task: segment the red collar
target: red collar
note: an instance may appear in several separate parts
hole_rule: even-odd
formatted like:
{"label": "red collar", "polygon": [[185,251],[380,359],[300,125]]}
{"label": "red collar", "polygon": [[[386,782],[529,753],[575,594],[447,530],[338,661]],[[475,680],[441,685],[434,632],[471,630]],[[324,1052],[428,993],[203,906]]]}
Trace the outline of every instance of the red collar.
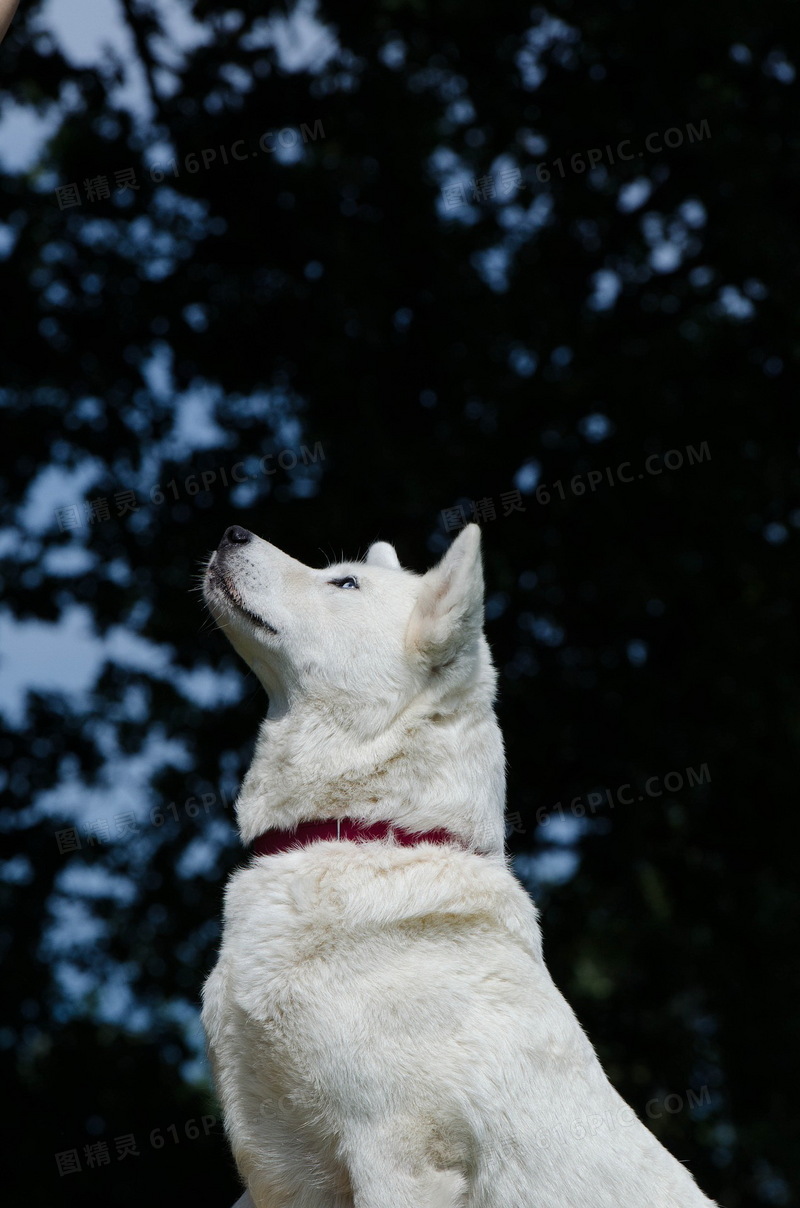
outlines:
{"label": "red collar", "polygon": [[368,823],[358,819],[346,818],[300,823],[293,829],[271,829],[264,832],[255,839],[252,845],[252,853],[259,856],[275,854],[307,845],[315,841],[338,840],[362,841],[384,839],[391,833],[397,843],[403,846],[410,846],[424,842],[443,844],[451,842],[465,847],[464,841],[444,828],[423,832],[412,832],[387,821]]}

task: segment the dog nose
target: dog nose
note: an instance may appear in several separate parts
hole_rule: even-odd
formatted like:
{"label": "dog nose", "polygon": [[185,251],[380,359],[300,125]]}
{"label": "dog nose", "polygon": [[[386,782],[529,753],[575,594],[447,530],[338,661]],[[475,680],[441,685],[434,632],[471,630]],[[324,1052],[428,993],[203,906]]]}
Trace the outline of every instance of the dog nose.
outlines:
{"label": "dog nose", "polygon": [[238,525],[234,525],[227,528],[220,543],[223,546],[231,544],[245,544],[249,542],[253,535],[250,531]]}

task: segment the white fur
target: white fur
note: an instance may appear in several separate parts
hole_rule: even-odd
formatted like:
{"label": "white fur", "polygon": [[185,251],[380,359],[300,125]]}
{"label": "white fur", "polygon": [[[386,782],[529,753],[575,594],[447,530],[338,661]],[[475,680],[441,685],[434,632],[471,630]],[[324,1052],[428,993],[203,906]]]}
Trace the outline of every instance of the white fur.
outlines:
{"label": "white fur", "polygon": [[[394,822],[413,831],[447,827],[462,844],[325,841],[251,861],[233,875],[226,889],[224,930],[219,959],[204,988],[203,1022],[230,1143],[248,1193],[236,1208],[698,1208],[710,1205],[687,1172],[635,1117],[607,1080],[592,1047],[545,968],[535,906],[509,870],[503,846],[504,755],[493,707],[495,676],[483,631],[483,591],[478,528],[465,528],[436,567],[422,577],[402,569],[391,545],[374,544],[365,560],[314,571],[258,538],[221,546],[208,564],[205,591],[212,613],[269,693],[269,710],[235,809],[245,844],[267,828],[344,815]],[[357,576],[358,589],[333,585],[347,576]]]}

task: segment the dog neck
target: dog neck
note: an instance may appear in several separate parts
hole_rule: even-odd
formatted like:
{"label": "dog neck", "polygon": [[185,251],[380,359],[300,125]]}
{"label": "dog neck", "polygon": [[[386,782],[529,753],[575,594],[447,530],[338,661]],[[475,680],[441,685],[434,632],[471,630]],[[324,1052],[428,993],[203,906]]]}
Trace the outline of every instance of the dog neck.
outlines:
{"label": "dog neck", "polygon": [[253,855],[272,855],[291,850],[296,850],[311,843],[321,841],[337,841],[366,842],[388,840],[400,846],[412,846],[422,843],[465,845],[456,835],[441,828],[432,831],[411,832],[386,821],[368,823],[350,818],[338,818],[334,820],[299,823],[296,827],[285,830],[272,828],[257,836],[252,845]]}
{"label": "dog neck", "polygon": [[372,822],[387,821],[414,833],[446,828],[471,848],[503,858],[504,836],[505,765],[501,734],[490,702],[480,701],[451,713],[435,712],[418,705],[407,710],[387,726],[354,723],[352,716],[332,715],[330,702],[307,702],[266,718],[260,729],[252,764],[245,778],[235,807],[241,838],[247,846],[263,832],[275,828],[290,829],[301,823],[348,817]]}

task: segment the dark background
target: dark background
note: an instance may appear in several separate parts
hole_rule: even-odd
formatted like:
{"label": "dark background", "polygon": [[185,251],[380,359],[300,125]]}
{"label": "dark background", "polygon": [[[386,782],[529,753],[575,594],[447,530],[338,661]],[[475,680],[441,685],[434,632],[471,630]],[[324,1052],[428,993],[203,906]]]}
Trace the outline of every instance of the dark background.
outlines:
{"label": "dark background", "polygon": [[[476,506],[483,525],[490,641],[500,673],[499,711],[509,758],[509,850],[542,912],[547,961],[625,1099],[725,1208],[792,1204],[799,1166],[796,810],[800,716],[797,667],[798,528],[797,306],[798,86],[789,51],[800,35],[797,6],[554,2],[546,9],[466,0],[320,4],[329,50],[300,65],[271,45],[265,18],[290,8],[187,2],[205,41],[178,55],[161,31],[163,5],[122,0],[132,53],[85,68],[62,56],[40,3],[24,3],[1,50],[2,105],[53,118],[53,132],[33,163],[3,179],[3,659],[36,671],[5,704],[0,852],[4,1015],[0,1050],[6,1202],[44,1205],[230,1204],[238,1190],[203,1063],[197,1020],[200,986],[215,957],[223,881],[242,857],[228,803],[246,767],[266,700],[190,592],[201,560],[235,521],[311,564],[391,539],[408,567],[426,568]],[[120,102],[119,79],[134,68],[142,85],[143,117]],[[115,1139],[133,1134],[138,1154],[118,1159]],[[117,188],[126,169],[138,188]]]}

